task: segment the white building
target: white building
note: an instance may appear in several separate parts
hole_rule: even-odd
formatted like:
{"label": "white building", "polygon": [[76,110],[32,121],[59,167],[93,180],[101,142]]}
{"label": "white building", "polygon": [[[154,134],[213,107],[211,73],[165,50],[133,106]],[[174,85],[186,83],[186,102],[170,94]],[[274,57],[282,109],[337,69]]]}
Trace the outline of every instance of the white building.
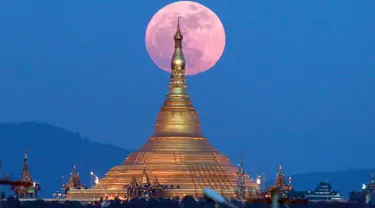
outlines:
{"label": "white building", "polygon": [[345,202],[347,201],[340,192],[335,191],[332,187],[328,182],[321,182],[314,191],[308,191],[305,195],[305,199],[312,202]]}

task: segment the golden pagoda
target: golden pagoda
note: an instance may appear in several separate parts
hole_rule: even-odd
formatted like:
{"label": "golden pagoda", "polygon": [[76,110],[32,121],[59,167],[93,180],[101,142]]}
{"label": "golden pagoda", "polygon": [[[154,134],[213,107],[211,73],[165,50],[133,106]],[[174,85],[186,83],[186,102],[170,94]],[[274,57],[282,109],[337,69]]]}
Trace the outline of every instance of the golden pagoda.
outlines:
{"label": "golden pagoda", "polygon": [[[81,199],[98,198],[102,196],[112,197],[117,196],[126,198],[127,187],[136,180],[139,184],[145,183],[149,183],[150,178],[156,178],[155,183],[161,184],[163,188],[161,195],[164,197],[182,197],[186,195],[191,195],[195,197],[200,197],[203,193],[202,188],[208,187],[229,198],[235,197],[238,184],[237,168],[230,162],[228,158],[211,145],[201,132],[199,117],[189,97],[186,81],[185,72],[185,61],[182,49],[182,43],[183,37],[180,30],[179,20],[178,18],[177,30],[174,36],[175,48],[171,63],[171,72],[169,84],[169,92],[157,116],[154,132],[144,145],[137,152],[131,153],[129,155],[122,164],[114,167],[91,189],[87,190],[72,190],[68,193],[70,198],[79,198]],[[252,195],[258,187],[245,173],[244,178],[247,196]]]}

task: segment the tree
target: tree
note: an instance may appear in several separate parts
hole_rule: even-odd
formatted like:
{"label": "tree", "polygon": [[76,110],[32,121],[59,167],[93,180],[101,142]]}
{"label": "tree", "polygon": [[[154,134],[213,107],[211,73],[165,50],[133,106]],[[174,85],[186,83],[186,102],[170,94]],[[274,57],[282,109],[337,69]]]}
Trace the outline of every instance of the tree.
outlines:
{"label": "tree", "polygon": [[11,197],[8,197],[6,202],[4,206],[2,207],[5,208],[21,208],[22,206],[19,200],[14,198],[15,197],[9,196]]}
{"label": "tree", "polygon": [[162,202],[161,202],[158,200],[154,198],[151,198],[148,202],[148,208],[162,208]]}
{"label": "tree", "polygon": [[197,204],[193,196],[188,195],[184,197],[181,201],[181,207],[184,208],[194,208],[198,205]]}
{"label": "tree", "polygon": [[163,207],[168,208],[179,208],[179,201],[175,200],[168,199],[164,199],[160,202],[162,202],[162,207],[165,208]]}

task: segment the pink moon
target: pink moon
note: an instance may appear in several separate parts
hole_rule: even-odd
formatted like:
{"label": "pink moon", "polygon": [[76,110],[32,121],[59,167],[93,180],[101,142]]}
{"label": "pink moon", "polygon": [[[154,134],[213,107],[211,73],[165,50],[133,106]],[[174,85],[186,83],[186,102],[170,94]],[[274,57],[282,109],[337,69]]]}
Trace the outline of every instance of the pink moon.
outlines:
{"label": "pink moon", "polygon": [[180,18],[180,26],[183,37],[183,51],[186,62],[185,71],[185,75],[195,75],[206,71],[213,67],[218,62],[224,51],[226,40],[224,26],[216,14],[208,8],[198,3],[190,1],[179,1],[167,5],[160,9],[151,19],[146,30],[145,41],[147,50],[151,58],[156,65],[165,71],[171,72],[171,59],[174,49],[174,42],[173,37],[176,31],[178,15]]}

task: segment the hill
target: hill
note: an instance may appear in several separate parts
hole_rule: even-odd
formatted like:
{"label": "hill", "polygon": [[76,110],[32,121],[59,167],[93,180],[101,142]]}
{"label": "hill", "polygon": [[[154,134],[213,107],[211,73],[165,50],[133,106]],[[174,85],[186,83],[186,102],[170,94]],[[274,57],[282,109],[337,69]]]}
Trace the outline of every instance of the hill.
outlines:
{"label": "hill", "polygon": [[44,197],[51,197],[52,192],[59,191],[62,184],[62,177],[63,175],[66,182],[72,169],[75,162],[78,170],[81,175],[81,180],[88,186],[90,186],[90,171],[94,171],[99,177],[104,176],[107,171],[112,167],[116,165],[121,164],[128,154],[127,150],[107,144],[102,144],[90,141],[86,138],[84,138],[78,133],[70,131],[44,123],[28,122],[24,123],[0,123],[0,158],[3,162],[0,172],[1,175],[10,173],[13,179],[18,179],[23,167],[23,161],[24,149],[28,148],[29,166],[31,174],[34,180],[40,182],[42,188],[41,195]]}

